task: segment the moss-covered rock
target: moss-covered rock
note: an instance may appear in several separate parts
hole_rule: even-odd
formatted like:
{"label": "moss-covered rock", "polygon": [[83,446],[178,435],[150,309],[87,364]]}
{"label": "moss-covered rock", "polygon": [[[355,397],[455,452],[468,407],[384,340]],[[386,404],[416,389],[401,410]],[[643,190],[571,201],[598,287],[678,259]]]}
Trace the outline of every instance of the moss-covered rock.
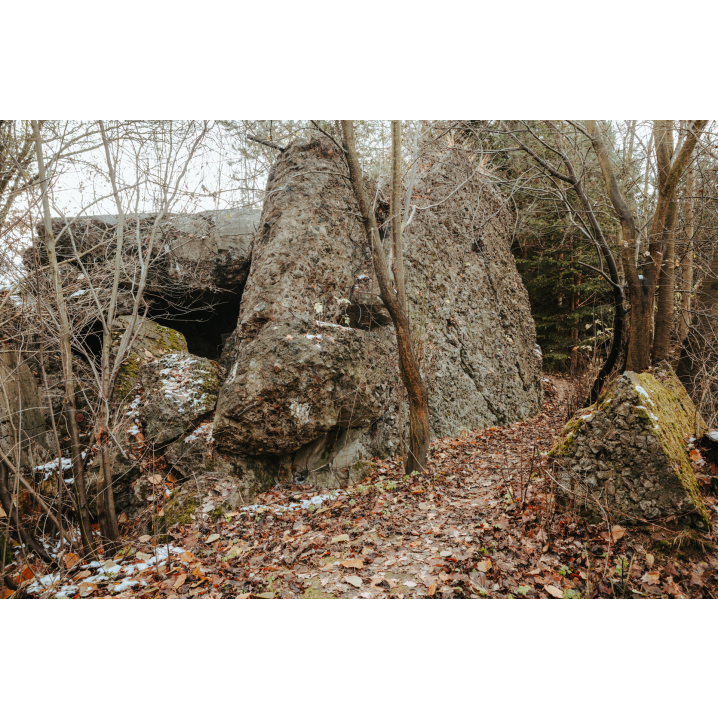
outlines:
{"label": "moss-covered rock", "polygon": [[588,513],[596,518],[602,518],[601,506],[613,512],[615,520],[632,524],[644,518],[651,521],[674,519],[686,525],[709,526],[710,520],[687,449],[687,438],[700,438],[707,428],[681,383],[666,363],[651,371],[640,374],[627,372],[610,384],[597,403],[579,413],[565,426],[548,456],[554,459],[557,476],[564,492],[577,500]]}
{"label": "moss-covered rock", "polygon": [[146,428],[146,438],[158,445],[163,445],[176,439],[195,425],[197,421],[214,410],[223,374],[222,370],[218,363],[202,357],[197,357],[184,351],[165,355],[156,361],[145,364],[140,368],[139,375],[145,391],[143,403],[140,408],[140,417]]}
{"label": "moss-covered rock", "polygon": [[[129,395],[139,379],[139,370],[141,365],[148,360],[152,361],[168,354],[180,352],[187,352],[187,343],[185,337],[179,332],[170,328],[162,326],[150,320],[141,321],[137,338],[133,344],[131,353],[127,356],[118,375],[114,391],[114,397],[120,401]],[[112,332],[112,342],[113,356],[130,321],[130,316],[118,316],[114,322]]]}

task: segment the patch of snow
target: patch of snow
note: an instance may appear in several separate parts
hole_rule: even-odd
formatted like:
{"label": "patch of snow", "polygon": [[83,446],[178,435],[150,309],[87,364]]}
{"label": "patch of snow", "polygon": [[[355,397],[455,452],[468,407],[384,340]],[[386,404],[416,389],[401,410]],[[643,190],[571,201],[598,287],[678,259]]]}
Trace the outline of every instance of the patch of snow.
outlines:
{"label": "patch of snow", "polygon": [[369,276],[364,274],[362,274],[357,277],[358,280],[367,279],[369,278]]}
{"label": "patch of snow", "polygon": [[77,291],[70,295],[70,298],[79,297],[83,296],[90,290],[86,289],[82,289]]}
{"label": "patch of snow", "polygon": [[121,592],[126,590],[134,586],[141,585],[146,585],[146,581],[134,580],[129,578],[125,578],[119,583],[112,587],[112,592]]}
{"label": "patch of snow", "polygon": [[718,431],[712,431],[707,434],[709,438],[713,441],[718,441]]}
{"label": "patch of snow", "polygon": [[292,402],[290,405],[290,412],[296,417],[300,424],[305,425],[309,420],[310,404],[300,404],[296,402]]}
{"label": "patch of snow", "polygon": [[315,339],[317,339],[321,341],[323,337],[321,334],[317,335],[306,334],[308,335],[304,335],[304,337],[310,340]]}
{"label": "patch of snow", "polygon": [[[43,480],[49,480],[59,469],[60,464],[57,458],[55,460],[39,466],[33,467],[32,471],[44,474],[43,475]],[[62,470],[67,471],[72,469],[72,459],[62,458]],[[69,482],[68,479],[65,480]]]}
{"label": "patch of snow", "polygon": [[184,440],[185,443],[189,443],[203,437],[207,443],[213,443],[213,438],[212,433],[213,427],[212,423],[208,422],[199,426],[188,436]]}
{"label": "patch of snow", "polygon": [[658,423],[658,417],[654,414],[646,407],[640,405],[636,407],[636,408],[645,410],[650,417],[657,423]]}
{"label": "patch of snow", "polygon": [[348,332],[352,332],[357,330],[349,327],[346,327],[336,324],[315,320],[315,324],[320,327],[326,327],[337,328],[343,331]]}
{"label": "patch of snow", "polygon": [[636,391],[640,394],[645,397],[645,399],[649,402],[654,406],[655,406],[654,402],[651,400],[648,394],[644,388],[640,385],[636,384],[635,387]]}

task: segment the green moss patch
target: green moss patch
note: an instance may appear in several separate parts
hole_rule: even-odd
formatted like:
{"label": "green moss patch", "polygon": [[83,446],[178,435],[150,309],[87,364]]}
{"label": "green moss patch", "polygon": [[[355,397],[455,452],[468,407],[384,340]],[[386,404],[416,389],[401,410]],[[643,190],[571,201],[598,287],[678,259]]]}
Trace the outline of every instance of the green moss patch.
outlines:
{"label": "green moss patch", "polygon": [[636,388],[636,396],[640,403],[633,409],[646,424],[650,432],[659,442],[671,465],[675,470],[680,482],[706,523],[710,525],[710,515],[704,503],[696,476],[686,449],[685,438],[691,436],[701,438],[707,429],[703,420],[697,412],[686,390],[671,370],[662,366],[659,373],[630,374],[636,385],[641,387],[643,392]]}

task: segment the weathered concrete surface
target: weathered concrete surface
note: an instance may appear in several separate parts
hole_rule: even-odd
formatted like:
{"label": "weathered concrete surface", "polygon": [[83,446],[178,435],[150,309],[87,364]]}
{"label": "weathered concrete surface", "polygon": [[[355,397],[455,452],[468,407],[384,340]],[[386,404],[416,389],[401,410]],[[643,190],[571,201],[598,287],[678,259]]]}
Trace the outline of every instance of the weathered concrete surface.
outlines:
{"label": "weathered concrete surface", "polygon": [[[140,269],[137,257],[137,230],[144,248],[153,234],[154,240],[145,296],[150,305],[171,302],[177,304],[189,303],[195,306],[233,296],[240,293],[249,272],[252,239],[259,217],[259,211],[249,208],[207,211],[191,215],[166,215],[158,220],[157,215],[145,214],[126,217],[123,247],[123,270],[119,284],[118,309],[120,313],[129,313],[132,308],[133,292]],[[71,259],[75,256],[72,246],[71,235],[89,273],[112,271],[110,258],[116,243],[117,217],[108,215],[51,220],[56,239],[59,260]],[[74,289],[68,301],[68,309],[75,322],[81,321],[83,314],[94,315],[94,300],[88,289],[87,275],[74,262],[64,267],[66,285]],[[37,227],[40,263],[47,263],[44,241],[44,226],[41,222]],[[101,302],[108,303],[110,282],[97,282],[96,291]],[[34,250],[28,250],[23,260],[30,270],[34,267]]]}
{"label": "weathered concrete surface", "polygon": [[[255,240],[251,268],[242,300],[239,325],[223,358],[228,375],[219,397],[213,436],[220,450],[236,454],[277,454],[292,464],[292,473],[315,483],[335,484],[361,477],[371,457],[396,453],[406,421],[406,401],[401,403],[394,331],[377,295],[378,291],[371,258],[350,187],[343,159],[329,140],[316,138],[294,144],[278,158],[268,182],[268,194]],[[541,360],[527,298],[508,247],[512,223],[498,196],[462,155],[443,154],[418,178],[416,194],[432,198],[421,205],[405,234],[409,314],[429,393],[432,433],[443,436],[524,418],[539,410]]]}
{"label": "weathered concrete surface", "polygon": [[145,429],[145,438],[159,447],[176,439],[194,426],[197,421],[214,410],[223,373],[218,363],[183,352],[166,355],[156,361],[145,364],[139,369],[139,375],[144,391],[144,399],[140,407],[139,414]]}
{"label": "weathered concrete surface", "polygon": [[698,526],[709,524],[710,520],[688,452],[689,437],[701,438],[706,428],[684,388],[668,365],[664,364],[652,371],[640,374],[626,372],[609,386],[597,403],[577,414],[564,428],[551,452],[559,480],[567,495],[575,498],[596,521],[604,518],[597,502],[614,514],[614,520],[629,523],[642,519],[654,520],[676,518],[681,522]]}

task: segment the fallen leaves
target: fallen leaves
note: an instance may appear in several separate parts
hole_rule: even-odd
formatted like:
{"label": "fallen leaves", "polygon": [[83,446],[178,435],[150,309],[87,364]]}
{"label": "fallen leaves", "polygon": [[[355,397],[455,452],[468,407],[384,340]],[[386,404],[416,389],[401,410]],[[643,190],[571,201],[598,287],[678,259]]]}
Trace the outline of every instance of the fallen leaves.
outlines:
{"label": "fallen leaves", "polygon": [[75,553],[68,553],[63,556],[63,561],[67,570],[70,570],[82,560],[79,555]]}
{"label": "fallen leaves", "polygon": [[184,573],[177,577],[177,578],[175,582],[174,583],[173,587],[175,590],[183,586],[188,577],[186,573]]}
{"label": "fallen leaves", "polygon": [[364,565],[363,561],[359,559],[349,559],[340,563],[344,568],[348,568],[363,569]]}
{"label": "fallen leaves", "polygon": [[[669,563],[646,552],[633,535],[621,526],[587,525],[557,510],[552,484],[541,474],[544,458],[565,418],[564,407],[548,403],[540,416],[505,427],[434,441],[428,471],[405,482],[400,460],[377,461],[379,470],[358,485],[327,495],[281,484],[254,500],[261,508],[251,512],[244,509],[199,517],[173,535],[177,549],[165,566],[155,567],[151,558],[163,549],[147,534],[139,538],[140,553],[127,552],[121,562],[148,561],[134,574],[142,583],[123,592],[141,597],[271,599],[294,598],[502,598],[655,597],[709,596],[718,591],[718,560],[703,554],[702,564]],[[105,597],[121,579],[83,581],[95,572],[68,573],[82,597]],[[33,567],[25,566],[23,577],[34,580]],[[212,510],[222,504],[219,494],[212,499]],[[531,474],[525,456],[535,456]],[[292,511],[274,511],[292,504]]]}

